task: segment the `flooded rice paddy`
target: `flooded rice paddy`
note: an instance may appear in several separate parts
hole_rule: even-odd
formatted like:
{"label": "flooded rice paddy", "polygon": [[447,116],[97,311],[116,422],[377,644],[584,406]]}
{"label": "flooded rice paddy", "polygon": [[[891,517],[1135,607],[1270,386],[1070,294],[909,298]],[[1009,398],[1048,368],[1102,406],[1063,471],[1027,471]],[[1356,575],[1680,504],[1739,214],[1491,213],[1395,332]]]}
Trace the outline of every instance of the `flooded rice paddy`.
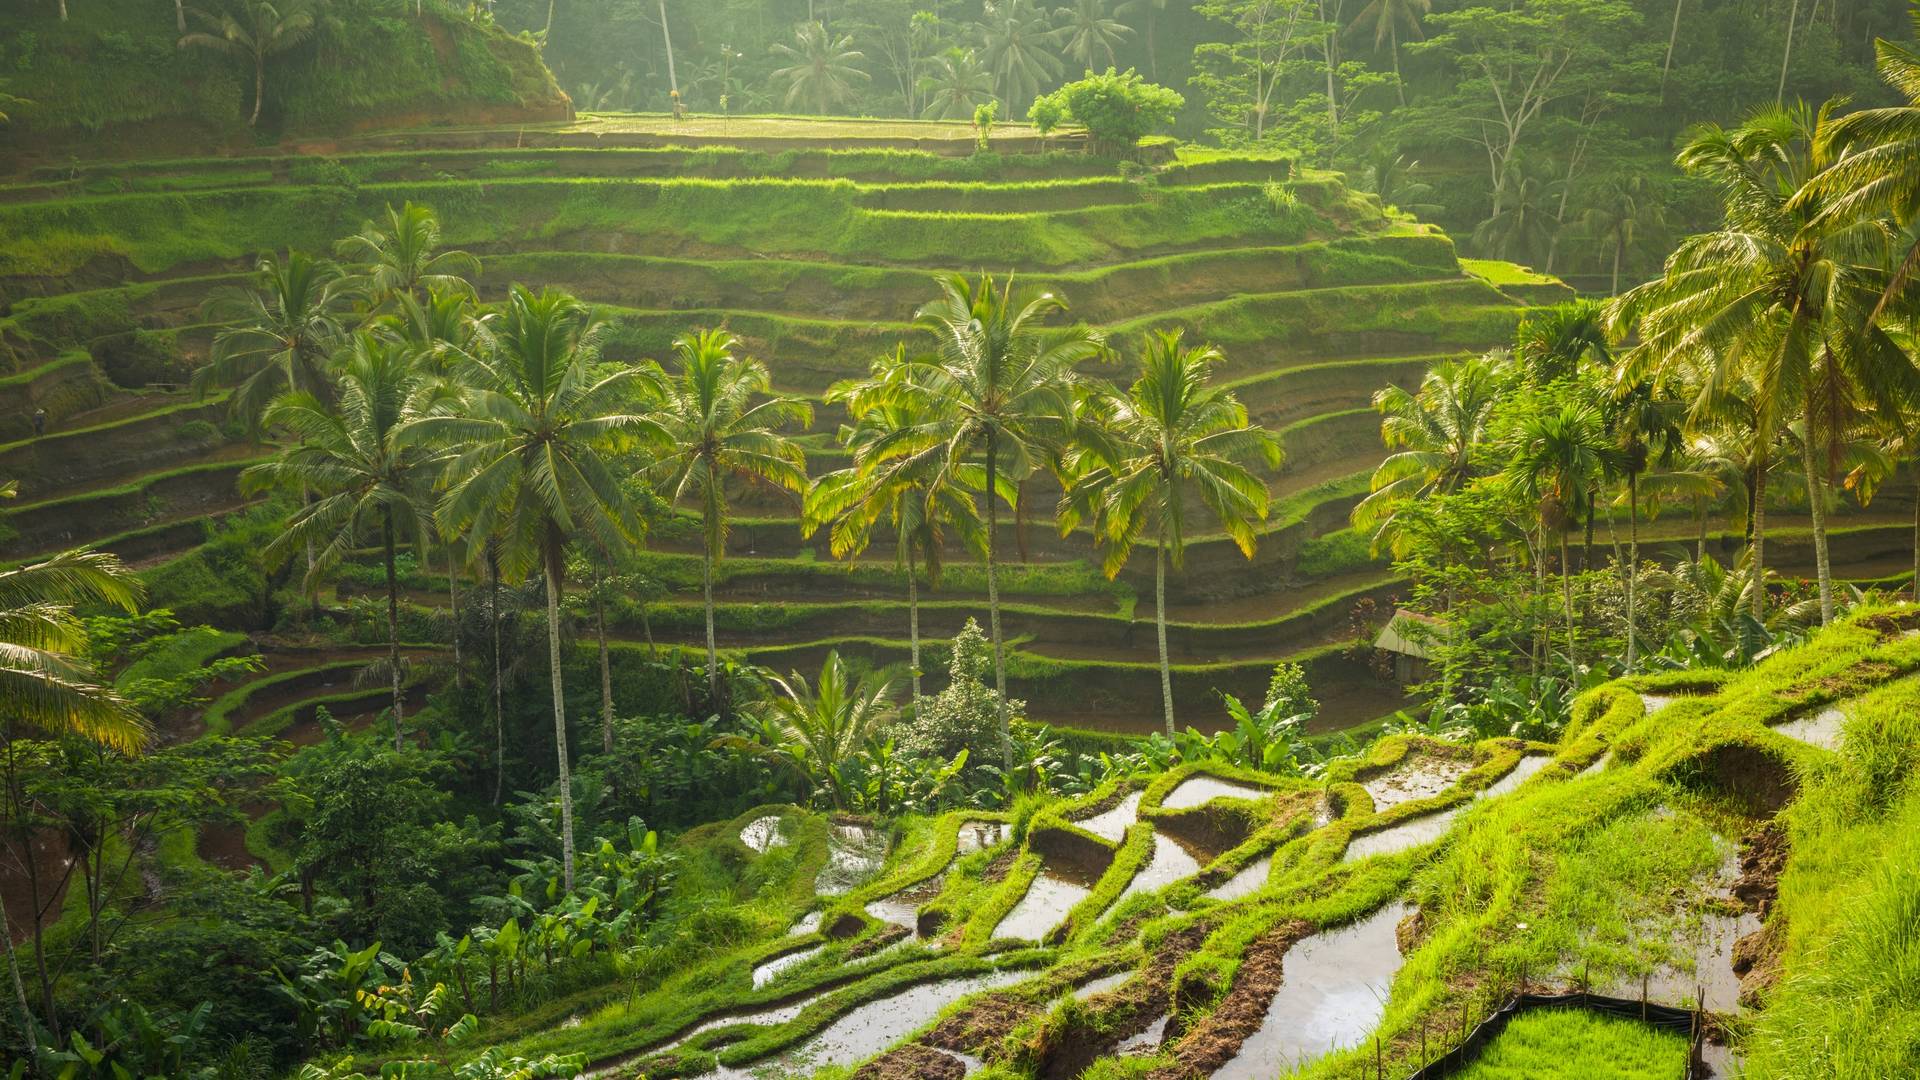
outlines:
{"label": "flooded rice paddy", "polygon": [[855,824],[834,824],[829,839],[828,860],[816,879],[815,892],[821,896],[835,896],[843,894],[875,874],[884,862],[887,852],[886,836],[871,828]]}
{"label": "flooded rice paddy", "polygon": [[1199,872],[1202,866],[1202,860],[1180,843],[1165,834],[1156,831],[1153,837],[1153,851],[1148,863],[1137,872],[1120,895],[1122,900],[1137,893],[1152,892]]}
{"label": "flooded rice paddy", "polygon": [[807,960],[819,952],[825,946],[817,945],[781,955],[761,964],[753,970],[752,979],[754,988],[759,989],[772,982],[783,972]]}
{"label": "flooded rice paddy", "polygon": [[1112,808],[1087,818],[1072,822],[1076,827],[1115,843],[1119,843],[1127,829],[1138,819],[1138,809],[1142,796],[1140,792],[1132,792]]}
{"label": "flooded rice paddy", "polygon": [[1395,853],[1436,840],[1443,836],[1463,810],[1464,806],[1456,806],[1448,809],[1424,815],[1378,830],[1354,836],[1349,843],[1342,862],[1353,862],[1376,855]]}
{"label": "flooded rice paddy", "polygon": [[1040,941],[1063,920],[1067,913],[1091,892],[1092,881],[1073,871],[1061,871],[1049,866],[1042,868],[1022,898],[993,930],[992,937]]}
{"label": "flooded rice paddy", "polygon": [[1252,894],[1257,891],[1267,883],[1271,875],[1273,858],[1270,854],[1249,864],[1224,883],[1207,892],[1206,896],[1225,901],[1236,900]]}
{"label": "flooded rice paddy", "polygon": [[780,818],[776,815],[768,815],[754,820],[743,827],[740,833],[740,840],[747,847],[759,853],[764,853],[772,848],[786,845],[789,841],[782,831]]}
{"label": "flooded rice paddy", "polygon": [[1166,809],[1188,809],[1204,805],[1217,799],[1227,798],[1251,800],[1261,800],[1272,796],[1272,791],[1232,782],[1205,775],[1196,775],[1179,784],[1160,804]]}
{"label": "flooded rice paddy", "polygon": [[1544,753],[1531,753],[1523,756],[1516,765],[1497,781],[1481,791],[1480,798],[1494,798],[1508,794],[1540,771],[1552,761],[1552,756]]}
{"label": "flooded rice paddy", "polygon": [[1362,786],[1371,798],[1377,813],[1405,803],[1429,798],[1450,789],[1473,766],[1470,761],[1422,755],[1409,758],[1390,771],[1362,782]]}
{"label": "flooded rice paddy", "polygon": [[1772,730],[1789,737],[1828,750],[1838,750],[1847,715],[1841,709],[1830,707],[1810,716],[1801,717],[1773,726]]}

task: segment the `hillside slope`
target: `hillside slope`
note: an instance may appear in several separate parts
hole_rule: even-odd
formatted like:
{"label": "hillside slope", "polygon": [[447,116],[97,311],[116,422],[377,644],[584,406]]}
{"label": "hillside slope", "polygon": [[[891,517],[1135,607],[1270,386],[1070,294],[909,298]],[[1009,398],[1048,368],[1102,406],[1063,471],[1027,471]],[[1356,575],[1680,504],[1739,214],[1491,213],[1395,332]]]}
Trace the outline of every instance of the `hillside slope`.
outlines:
{"label": "hillside slope", "polygon": [[417,5],[413,0],[336,0],[317,7],[312,35],[267,62],[265,101],[257,131],[247,126],[253,103],[254,69],[247,58],[181,46],[180,18],[190,33],[214,29],[192,12],[221,10],[220,5],[171,5],[134,0],[74,0],[62,21],[54,4],[10,5],[0,12],[0,90],[25,101],[6,109],[13,122],[0,126],[0,162],[195,153],[220,146],[238,148],[282,138],[324,136],[371,128],[428,124],[548,121],[570,119],[573,109],[531,43],[466,15],[465,6],[438,0]]}

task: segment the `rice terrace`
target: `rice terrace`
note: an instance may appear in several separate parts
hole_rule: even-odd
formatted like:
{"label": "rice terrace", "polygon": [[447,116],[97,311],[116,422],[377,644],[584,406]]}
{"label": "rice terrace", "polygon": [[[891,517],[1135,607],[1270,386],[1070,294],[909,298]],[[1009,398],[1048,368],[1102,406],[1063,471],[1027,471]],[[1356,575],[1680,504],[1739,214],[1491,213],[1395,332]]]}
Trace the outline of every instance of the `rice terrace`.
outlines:
{"label": "rice terrace", "polygon": [[0,1065],[7,1080],[532,1080],[539,1077],[1070,1080],[1896,1080],[1920,1075],[1920,7],[1878,0],[554,0],[10,0],[0,14]]}

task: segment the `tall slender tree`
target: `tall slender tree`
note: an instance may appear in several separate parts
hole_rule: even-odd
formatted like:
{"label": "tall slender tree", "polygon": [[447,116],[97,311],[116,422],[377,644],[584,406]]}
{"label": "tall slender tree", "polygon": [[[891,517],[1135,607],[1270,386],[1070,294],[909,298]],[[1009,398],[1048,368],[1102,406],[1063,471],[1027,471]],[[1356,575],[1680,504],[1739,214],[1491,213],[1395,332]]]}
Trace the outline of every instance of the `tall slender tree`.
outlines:
{"label": "tall slender tree", "polygon": [[469,395],[459,414],[425,416],[407,425],[407,439],[452,449],[451,484],[435,513],[441,527],[461,534],[499,538],[496,550],[503,573],[539,572],[543,577],[561,816],[563,883],[572,889],[574,854],[572,782],[564,697],[560,615],[567,545],[579,536],[606,550],[619,550],[641,531],[639,521],[606,455],[613,443],[649,431],[642,403],[658,390],[645,369],[622,367],[605,374],[595,368],[601,331],[588,308],[570,295],[552,291],[535,294],[516,284],[489,335],[488,347],[464,359]]}
{"label": "tall slender tree", "polygon": [[805,426],[811,422],[811,407],[801,400],[772,393],[769,371],[760,361],[735,355],[736,337],[724,330],[701,330],[674,341],[678,372],[662,382],[660,408],[653,422],[658,448],[655,467],[671,502],[696,504],[702,517],[703,581],[709,690],[717,702],[720,693],[712,586],[715,563],[723,556],[730,525],[728,481],[761,482],[798,495],[807,489],[804,452],[785,431],[791,425]]}
{"label": "tall slender tree", "polygon": [[281,257],[266,256],[257,263],[254,283],[245,287],[223,287],[212,293],[203,308],[204,319],[223,328],[215,334],[207,363],[194,371],[193,391],[203,394],[220,386],[234,386],[229,409],[258,431],[260,417],[271,400],[286,392],[305,391],[325,401],[332,395],[326,362],[345,332],[344,319],[352,297],[336,266],[294,250]]}
{"label": "tall slender tree", "polygon": [[210,13],[196,10],[192,13],[207,27],[204,31],[184,34],[178,41],[181,48],[203,48],[240,58],[252,64],[254,77],[254,100],[248,126],[258,126],[264,100],[266,70],[269,59],[294,48],[310,37],[315,27],[315,19],[309,0],[242,0],[236,9]]}
{"label": "tall slender tree", "polygon": [[437,297],[447,298],[474,293],[467,276],[479,273],[479,260],[463,250],[441,250],[441,227],[437,216],[431,208],[408,201],[401,208],[387,207],[384,222],[367,221],[360,232],[337,243],[336,254],[355,268],[365,283],[360,291],[374,312],[396,308],[404,300],[423,305]]}
{"label": "tall slender tree", "polygon": [[1051,293],[1015,294],[1011,277],[998,289],[990,275],[972,283],[962,274],[939,276],[940,296],[917,311],[916,323],[934,338],[935,349],[909,359],[897,386],[931,407],[922,422],[875,440],[873,459],[927,458],[940,473],[940,483],[981,491],[986,503],[986,562],[990,624],[1003,756],[1012,760],[998,589],[998,504],[1004,501],[1018,509],[1017,490],[1028,477],[1057,459],[1071,432],[1076,365],[1104,353],[1103,336],[1086,326],[1047,327],[1047,317],[1065,310],[1065,303]]}
{"label": "tall slender tree", "polygon": [[1277,469],[1283,456],[1278,436],[1250,422],[1245,407],[1228,391],[1209,385],[1210,369],[1225,358],[1211,344],[1184,349],[1179,331],[1149,334],[1136,381],[1124,392],[1097,385],[1090,397],[1090,421],[1079,425],[1080,443],[1060,519],[1063,536],[1085,521],[1105,548],[1103,567],[1110,578],[1123,569],[1135,545],[1144,541],[1154,545],[1156,629],[1165,726],[1171,738],[1175,722],[1165,611],[1167,565],[1181,569],[1190,535],[1189,518],[1197,509],[1220,526],[1245,557],[1252,558],[1257,540],[1256,525],[1266,518],[1270,496],[1266,484],[1246,463],[1255,462]]}

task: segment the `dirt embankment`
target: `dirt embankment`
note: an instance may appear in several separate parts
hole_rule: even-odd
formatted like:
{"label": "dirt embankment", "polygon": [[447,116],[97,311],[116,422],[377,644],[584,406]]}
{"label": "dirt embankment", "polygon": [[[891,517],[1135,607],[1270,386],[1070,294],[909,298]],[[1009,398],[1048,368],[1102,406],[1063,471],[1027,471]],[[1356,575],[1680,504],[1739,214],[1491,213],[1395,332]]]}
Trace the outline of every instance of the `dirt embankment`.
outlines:
{"label": "dirt embankment", "polygon": [[1740,1001],[1748,1008],[1758,1007],[1766,993],[1777,983],[1781,973],[1781,954],[1786,937],[1783,919],[1770,918],[1779,890],[1779,880],[1790,852],[1788,833],[1777,819],[1760,826],[1743,840],[1739,859],[1740,872],[1731,888],[1731,894],[1766,923],[1762,929],[1735,942],[1731,966],[1741,978]]}
{"label": "dirt embankment", "polygon": [[1312,925],[1299,919],[1280,924],[1257,939],[1244,955],[1228,993],[1215,1010],[1182,1037],[1174,1047],[1177,1063],[1149,1074],[1155,1080],[1187,1080],[1191,1077],[1213,1075],[1238,1053],[1242,1043],[1261,1028],[1274,995],[1279,991],[1283,976],[1283,958],[1292,945],[1312,931]]}

